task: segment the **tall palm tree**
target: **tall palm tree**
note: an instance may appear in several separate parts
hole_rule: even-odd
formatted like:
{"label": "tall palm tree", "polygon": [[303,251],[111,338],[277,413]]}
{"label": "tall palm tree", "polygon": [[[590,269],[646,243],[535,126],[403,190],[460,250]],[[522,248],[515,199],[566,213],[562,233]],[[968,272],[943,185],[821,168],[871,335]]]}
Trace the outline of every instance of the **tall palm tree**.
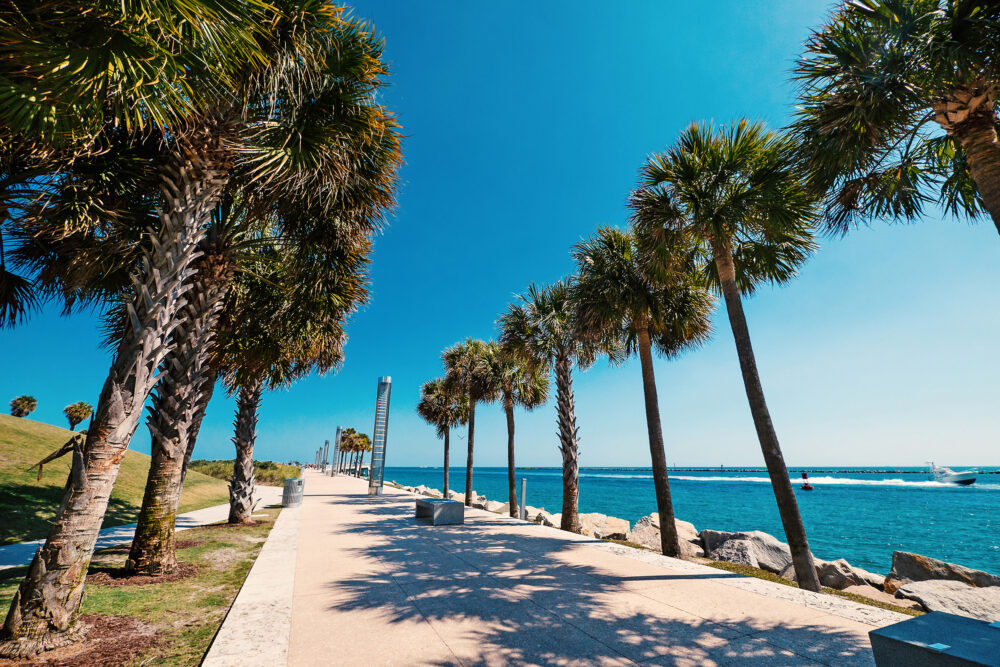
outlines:
{"label": "tall palm tree", "polygon": [[443,439],[444,451],[443,496],[446,500],[449,496],[449,467],[450,429],[467,423],[469,410],[468,395],[451,390],[443,377],[424,383],[421,389],[421,396],[417,406],[417,412],[426,422],[436,427],[437,435]]}
{"label": "tall palm tree", "polygon": [[[303,39],[277,50],[247,96],[249,109],[237,129],[241,149],[226,176],[226,187],[198,246],[201,257],[190,266],[196,271],[183,285],[188,295],[176,329],[161,349],[166,350],[150,423],[155,458],[170,466],[152,465],[137,539],[132,544],[137,550],[148,549],[141,536],[161,534],[158,526],[142,524],[144,516],[159,517],[155,523],[172,521],[171,505],[175,506],[197,433],[218,373],[206,364],[214,325],[235,270],[234,239],[247,232],[324,250],[322,246],[341,243],[344,237],[368,234],[378,229],[386,208],[391,205],[400,144],[391,114],[375,102],[374,93],[385,70],[380,61],[382,42],[369,31],[321,3],[305,1],[296,9]],[[152,549],[142,561],[158,569],[160,549]],[[137,244],[147,224],[132,224]],[[38,238],[31,238],[26,248],[38,248]],[[93,270],[80,278],[89,285]],[[55,209],[79,210],[79,206],[62,206]],[[112,242],[119,243],[122,237],[112,234]],[[93,253],[101,259],[109,253]]]}
{"label": "tall palm tree", "polygon": [[365,453],[371,451],[372,445],[370,437],[363,433],[359,433],[356,437],[356,447],[358,452],[355,470],[355,477],[361,478],[363,470]]}
{"label": "tall palm tree", "polygon": [[90,417],[93,412],[93,406],[83,401],[79,401],[69,405],[64,408],[64,413],[70,425],[70,430],[74,431],[77,424]]}
{"label": "tall palm tree", "polygon": [[345,239],[339,247],[322,254],[314,248],[276,244],[259,249],[260,264],[255,271],[247,270],[238,275],[227,299],[218,333],[219,363],[227,388],[238,396],[234,438],[237,453],[230,488],[230,523],[246,523],[253,507],[254,479],[252,454],[257,434],[257,417],[263,390],[288,386],[311,372],[325,373],[340,367],[343,361],[347,318],[368,299],[367,274],[371,251],[371,241]]}
{"label": "tall palm tree", "polygon": [[795,164],[795,144],[790,138],[767,131],[762,124],[744,121],[717,131],[709,124],[689,126],[666,153],[653,155],[641,169],[640,186],[630,200],[634,223],[641,233],[665,246],[680,247],[702,265],[705,281],[722,292],[735,341],[749,405],[793,560],[799,585],[810,590],[821,590],[795,496],[763,392],[741,299],[763,283],[780,283],[792,279],[798,267],[816,247],[812,231],[816,218],[816,204]]}
{"label": "tall palm tree", "polygon": [[515,438],[514,407],[519,406],[530,411],[546,402],[548,398],[548,379],[547,372],[537,364],[531,362],[511,349],[497,346],[487,360],[487,374],[491,385],[496,387],[505,413],[507,430],[508,502],[510,517],[518,517],[518,506],[515,476]]}
{"label": "tall palm tree", "polygon": [[650,453],[661,531],[661,549],[666,556],[681,556],[670,490],[653,364],[653,350],[670,359],[706,341],[711,333],[710,315],[714,305],[711,295],[695,283],[694,276],[681,265],[658,267],[657,256],[643,252],[633,234],[609,227],[601,227],[595,236],[576,245],[573,252],[578,268],[572,288],[582,335],[597,338],[618,338],[627,354],[639,352]]}
{"label": "tall palm tree", "polygon": [[11,411],[11,415],[17,417],[25,417],[36,409],[37,405],[37,401],[34,396],[22,395],[11,400],[9,404]]}
{"label": "tall palm tree", "polygon": [[572,367],[585,368],[591,365],[602,350],[610,355],[615,353],[605,342],[596,344],[579,336],[575,308],[570,296],[569,280],[561,280],[545,288],[529,287],[527,293],[518,297],[518,303],[512,304],[498,320],[501,344],[530,363],[553,373],[556,387],[557,420],[562,462],[563,497],[562,502],[561,529],[577,533],[581,530],[578,511],[579,483],[578,437],[572,381]]}
{"label": "tall palm tree", "polygon": [[[169,139],[171,155],[159,171],[158,215],[151,246],[134,276],[127,331],[118,347],[80,455],[75,457],[70,480],[46,542],[36,555],[12,603],[0,637],[0,656],[22,657],[72,642],[89,560],[122,458],[155,380],[156,370],[170,347],[168,340],[184,301],[184,285],[202,228],[222,188],[221,176],[230,165],[232,153],[216,112],[232,105],[232,91],[254,84],[254,73],[272,51],[261,28],[272,25],[264,5],[229,1],[195,2],[164,2],[136,14],[129,5],[86,2],[70,7],[56,3],[11,3],[2,10],[3,76],[8,83],[0,101],[1,131],[66,143],[88,144],[107,127],[125,128],[136,135],[153,134]],[[37,180],[59,181],[46,173]]]}
{"label": "tall palm tree", "polygon": [[845,233],[857,220],[918,218],[926,205],[936,201],[951,213],[974,217],[986,211],[1000,232],[1000,152],[998,110],[1000,84],[1000,3],[987,0],[863,0],[839,3],[826,24],[809,37],[795,73],[802,86],[794,129],[800,140],[813,184],[826,191],[826,223],[833,229]]}
{"label": "tall palm tree", "polygon": [[469,338],[463,343],[458,343],[442,352],[442,359],[446,372],[445,380],[450,389],[466,396],[468,400],[468,433],[465,490],[465,505],[471,507],[473,486],[473,468],[475,421],[475,411],[477,403],[489,403],[495,401],[497,397],[496,387],[491,384],[487,372],[487,360],[495,347],[495,343]]}

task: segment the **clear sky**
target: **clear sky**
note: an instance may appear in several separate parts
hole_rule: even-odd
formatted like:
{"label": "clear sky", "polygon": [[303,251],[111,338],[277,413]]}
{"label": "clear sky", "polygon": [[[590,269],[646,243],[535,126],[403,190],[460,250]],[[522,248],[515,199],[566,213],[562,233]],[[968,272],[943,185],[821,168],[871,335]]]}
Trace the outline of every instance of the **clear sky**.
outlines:
{"label": "clear sky", "polygon": [[[440,351],[461,338],[494,336],[494,319],[529,282],[548,283],[574,270],[569,248],[602,224],[625,225],[625,201],[645,156],[666,147],[688,123],[709,118],[723,124],[745,115],[779,127],[788,121],[794,94],[789,73],[810,27],[822,23],[829,1],[676,3],[658,2],[405,2],[382,0],[357,3],[356,14],[370,19],[386,39],[393,81],[384,98],[399,114],[406,136],[399,207],[388,231],[376,242],[372,304],[352,321],[345,368],[337,375],[307,378],[292,389],[265,394],[256,458],[310,460],[339,423],[371,432],[377,376],[393,376],[388,465],[440,465],[441,443],[414,412],[421,382],[441,374]],[[930,458],[944,464],[1000,465],[997,333],[1000,329],[1000,241],[991,223],[974,225],[932,217],[916,225],[876,225],[841,239],[823,238],[822,248],[788,287],[762,291],[745,305],[771,412],[789,465],[919,465]],[[668,462],[684,465],[758,465],[762,464],[727,322],[719,312],[712,342],[674,362],[656,361],[656,369]],[[51,308],[20,329],[0,331],[0,399],[28,392],[40,400],[34,418],[63,425],[62,406],[81,399],[95,403],[109,366],[93,314],[64,318]],[[603,363],[575,378],[582,465],[650,465],[638,362],[612,368]],[[516,416],[519,465],[559,465],[554,403]],[[233,400],[216,392],[194,456],[229,459]],[[504,465],[506,436],[501,408],[486,405],[477,412],[477,465]],[[463,465],[465,440],[455,437],[451,462]],[[148,432],[141,424],[132,446],[148,452]]]}

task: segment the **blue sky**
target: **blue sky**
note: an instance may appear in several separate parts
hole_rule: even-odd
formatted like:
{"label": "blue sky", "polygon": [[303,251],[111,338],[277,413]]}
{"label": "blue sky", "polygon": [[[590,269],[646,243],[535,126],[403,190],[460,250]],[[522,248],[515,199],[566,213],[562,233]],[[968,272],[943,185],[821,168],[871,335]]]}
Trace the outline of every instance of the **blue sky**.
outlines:
{"label": "blue sky", "polygon": [[[265,394],[256,458],[308,460],[339,423],[371,432],[377,377],[393,376],[388,465],[440,465],[440,440],[414,413],[421,383],[441,373],[439,351],[464,337],[493,337],[495,317],[532,281],[544,284],[572,272],[571,246],[603,224],[625,224],[625,200],[648,153],[664,149],[688,123],[708,118],[724,124],[744,115],[777,126],[787,123],[794,96],[789,72],[810,27],[822,23],[829,1],[677,3],[647,2],[406,3],[391,0],[360,2],[354,10],[384,34],[393,77],[384,99],[399,114],[406,136],[399,207],[390,227],[376,243],[372,304],[352,321],[346,364],[340,374],[308,378],[289,390]],[[1000,465],[996,332],[1000,329],[1000,241],[993,226],[932,218],[915,225],[876,225],[840,239],[823,238],[822,248],[789,286],[763,290],[745,305],[769,406],[789,465],[919,465],[930,458],[946,464]],[[717,313],[715,337],[704,348],[656,367],[668,461],[682,465],[758,465],[762,464],[725,315]],[[62,406],[79,399],[95,402],[109,366],[92,314],[64,318],[51,308],[23,328],[1,331],[0,399],[30,392],[40,400],[34,418],[62,425]],[[582,465],[649,465],[638,363],[612,368],[603,363],[575,378]],[[529,414],[517,414],[518,464],[559,465],[553,402]],[[194,456],[229,459],[233,401],[220,390],[210,408]],[[501,408],[486,405],[477,412],[477,465],[504,465],[506,434]],[[148,432],[141,424],[132,446],[148,452]],[[454,438],[452,462],[462,464],[465,439]]]}

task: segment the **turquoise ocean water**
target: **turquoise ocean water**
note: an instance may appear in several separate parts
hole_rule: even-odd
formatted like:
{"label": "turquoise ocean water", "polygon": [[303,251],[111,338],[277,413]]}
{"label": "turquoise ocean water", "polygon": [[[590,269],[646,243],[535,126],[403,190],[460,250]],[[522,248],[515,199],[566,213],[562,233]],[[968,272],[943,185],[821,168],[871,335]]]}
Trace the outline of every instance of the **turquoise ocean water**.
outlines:
{"label": "turquoise ocean water", "polygon": [[[970,488],[932,482],[921,468],[895,468],[909,472],[869,473],[847,468],[824,472],[796,468],[791,474],[795,482],[802,470],[808,472],[814,491],[803,491],[794,483],[813,554],[827,560],[841,558],[873,572],[886,573],[890,568],[893,550],[909,551],[1000,574],[1000,474],[982,474]],[[671,491],[677,517],[694,523],[697,529],[738,530],[763,530],[785,541],[769,480],[764,470],[670,470]],[[656,510],[651,471],[647,468],[613,469],[583,468],[580,477],[580,512],[598,512],[627,519],[631,524]],[[527,479],[527,503],[555,513],[561,510],[561,471],[556,468],[533,468],[517,470],[518,490],[522,476]],[[443,468],[387,467],[384,479],[411,486],[422,484],[441,490]],[[507,501],[506,468],[475,468],[473,489],[492,500]],[[464,493],[464,467],[450,470],[450,488]],[[979,468],[981,473],[999,470],[995,468]]]}

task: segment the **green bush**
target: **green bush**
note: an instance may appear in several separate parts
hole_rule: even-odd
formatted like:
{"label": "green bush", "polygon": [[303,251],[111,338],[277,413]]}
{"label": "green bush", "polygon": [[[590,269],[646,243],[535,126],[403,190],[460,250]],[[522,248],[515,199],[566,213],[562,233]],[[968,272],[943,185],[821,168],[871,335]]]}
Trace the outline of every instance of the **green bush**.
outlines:
{"label": "green bush", "polygon": [[[254,464],[257,483],[270,486],[282,486],[285,478],[298,478],[301,473],[299,466],[278,463],[271,461],[255,461]],[[212,477],[229,481],[231,480],[233,469],[233,460],[192,460],[189,465],[190,469]]]}

